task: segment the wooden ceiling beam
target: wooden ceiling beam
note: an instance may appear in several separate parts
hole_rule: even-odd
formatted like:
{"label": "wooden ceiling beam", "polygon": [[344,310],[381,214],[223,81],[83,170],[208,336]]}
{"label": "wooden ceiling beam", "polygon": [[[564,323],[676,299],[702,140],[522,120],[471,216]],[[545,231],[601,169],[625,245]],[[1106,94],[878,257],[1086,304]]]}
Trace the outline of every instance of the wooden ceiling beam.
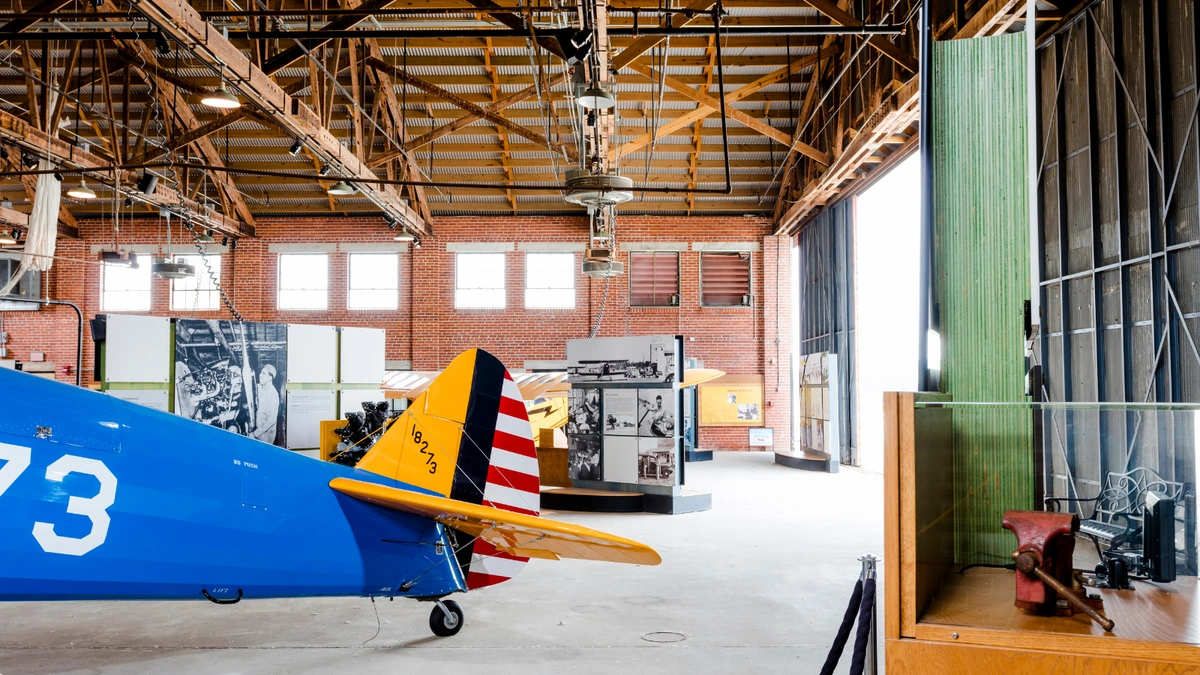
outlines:
{"label": "wooden ceiling beam", "polygon": [[550,150],[563,153],[573,162],[576,158],[576,152],[572,146],[550,140],[541,134],[502,117],[493,110],[479,106],[458,95],[441,88],[388,63],[376,58],[368,58],[366,64],[375,69],[386,73],[398,80],[403,81],[428,93],[438,97],[460,108],[479,119],[485,119]]}
{"label": "wooden ceiling beam", "polygon": [[[328,39],[302,39],[296,44],[281,51],[265,60],[260,71],[266,75],[271,75],[287,67],[306,56],[306,49],[310,52],[328,42]],[[343,15],[332,20],[325,26],[325,30],[333,31],[350,29],[368,18],[364,15]],[[390,0],[367,0],[358,7],[364,9],[385,8],[392,4]]]}
{"label": "wooden ceiling beam", "polygon": [[[917,59],[912,56],[890,41],[886,35],[872,35],[867,40],[868,44],[895,62],[913,73],[917,73],[918,67]],[[838,7],[837,3],[830,0],[802,0],[806,3],[828,17],[839,25],[851,27],[858,27],[863,26],[863,22]]]}
{"label": "wooden ceiling beam", "polygon": [[[215,68],[220,68],[249,102],[271,115],[295,138],[305,139],[305,146],[338,174],[350,179],[373,180],[379,178],[341,144],[302,101],[292,97],[269,77],[266,71],[257,67],[214,27],[204,21],[194,9],[180,0],[131,0],[138,10],[200,60]],[[390,186],[376,186],[361,182],[358,193],[370,200],[390,217],[405,221],[416,231],[425,232],[425,221],[418,213],[407,205],[399,192]],[[368,0],[365,7],[384,0]]]}

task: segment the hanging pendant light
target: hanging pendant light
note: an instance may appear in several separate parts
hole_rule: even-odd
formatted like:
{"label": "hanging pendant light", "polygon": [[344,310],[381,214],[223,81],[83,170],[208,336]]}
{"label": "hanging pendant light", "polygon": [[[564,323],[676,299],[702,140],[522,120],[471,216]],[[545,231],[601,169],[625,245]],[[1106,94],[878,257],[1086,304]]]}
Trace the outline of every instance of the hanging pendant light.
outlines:
{"label": "hanging pendant light", "polygon": [[205,95],[201,100],[202,104],[215,108],[228,110],[240,108],[242,103],[236,96],[229,92],[224,81],[222,81],[217,91]]}
{"label": "hanging pendant light", "polygon": [[81,176],[81,181],[79,186],[70,188],[67,192],[68,197],[85,200],[95,199],[96,193],[86,185],[85,179]]}
{"label": "hanging pendant light", "polygon": [[210,244],[216,242],[212,235],[211,231],[207,231],[196,236],[194,241],[197,243],[206,244]]}
{"label": "hanging pendant light", "polygon": [[15,245],[18,243],[11,229],[0,229],[0,246],[10,246]]}
{"label": "hanging pendant light", "polygon": [[394,241],[401,242],[413,242],[416,238],[414,234],[402,228],[393,238]]}
{"label": "hanging pendant light", "polygon": [[597,86],[592,86],[583,92],[577,100],[577,103],[584,108],[590,110],[613,108],[617,102],[615,94]]}
{"label": "hanging pendant light", "polygon": [[327,194],[337,196],[345,196],[355,194],[355,188],[344,181],[339,181],[327,189]]}

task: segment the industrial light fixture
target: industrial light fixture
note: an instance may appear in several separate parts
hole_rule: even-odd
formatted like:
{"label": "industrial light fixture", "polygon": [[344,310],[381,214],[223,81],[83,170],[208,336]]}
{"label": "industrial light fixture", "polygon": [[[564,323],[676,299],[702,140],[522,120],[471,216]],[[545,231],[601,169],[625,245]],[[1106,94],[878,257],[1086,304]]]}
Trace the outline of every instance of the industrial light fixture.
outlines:
{"label": "industrial light fixture", "polygon": [[224,81],[222,81],[217,91],[205,95],[201,100],[202,104],[215,108],[228,110],[240,108],[242,103],[236,96],[229,92]]}
{"label": "industrial light fixture", "polygon": [[345,196],[355,194],[355,188],[344,181],[340,180],[339,181],[327,189],[327,194],[337,196]]}
{"label": "industrial light fixture", "polygon": [[597,86],[592,86],[583,92],[577,100],[578,104],[586,109],[591,110],[599,109],[601,110],[613,108],[617,102],[615,94]]}
{"label": "industrial light fixture", "polygon": [[296,156],[300,153],[304,146],[304,139],[298,138],[294,142],[289,149],[289,154],[292,156]]}
{"label": "industrial light fixture", "polygon": [[394,241],[401,242],[412,242],[416,240],[416,236],[412,233],[405,229],[400,229],[393,238]]}
{"label": "industrial light fixture", "polygon": [[15,245],[18,243],[11,229],[6,228],[4,229],[0,229],[0,245],[7,246]]}
{"label": "industrial light fixture", "polygon": [[216,242],[212,234],[211,230],[210,230],[197,235],[196,234],[195,241],[197,243],[206,244],[210,244]]}
{"label": "industrial light fixture", "polygon": [[87,200],[96,198],[96,193],[86,185],[85,179],[81,176],[81,181],[79,186],[70,188],[67,192],[68,196],[78,199]]}
{"label": "industrial light fixture", "polygon": [[612,206],[629,201],[633,198],[633,180],[614,173],[593,174],[576,169],[567,171],[567,178],[564,184],[565,201],[584,206],[595,208]]}
{"label": "industrial light fixture", "polygon": [[172,279],[180,279],[195,277],[195,266],[186,263],[174,262],[166,258],[155,258],[151,266],[151,273],[161,278]]}
{"label": "industrial light fixture", "polygon": [[11,209],[13,208],[13,202],[9,199],[5,198],[2,200],[0,200],[0,208]]}
{"label": "industrial light fixture", "polygon": [[139,269],[136,253],[130,252],[123,254],[118,251],[100,251],[99,258],[103,264],[126,267],[133,269]]}

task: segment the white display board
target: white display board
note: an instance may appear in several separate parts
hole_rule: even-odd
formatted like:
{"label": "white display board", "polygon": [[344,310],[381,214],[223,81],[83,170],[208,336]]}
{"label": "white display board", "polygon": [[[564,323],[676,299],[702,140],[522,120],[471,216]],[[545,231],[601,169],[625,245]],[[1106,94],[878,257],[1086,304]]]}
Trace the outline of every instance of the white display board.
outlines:
{"label": "white display board", "polygon": [[385,369],[385,351],[386,331],[382,329],[347,327],[341,329],[340,370],[340,382],[346,384],[371,384],[378,385],[383,382]]}
{"label": "white display board", "polygon": [[135,390],[107,390],[109,395],[121,400],[137,404],[155,410],[163,412],[169,412],[169,391],[164,389],[139,389]]}
{"label": "white display board", "polygon": [[170,378],[172,352],[170,319],[163,317],[109,314],[106,322],[104,376],[106,382],[139,383],[167,383]]}
{"label": "white display board", "polygon": [[386,397],[383,391],[378,389],[344,389],[340,391],[340,405],[336,416],[328,419],[344,419],[345,412],[363,412],[362,403],[369,401],[375,403],[386,400]]}
{"label": "white display board", "polygon": [[287,395],[287,448],[317,448],[320,444],[320,421],[336,419],[336,392],[332,390],[288,390]]}
{"label": "white display board", "polygon": [[287,362],[289,366],[287,377],[289,383],[304,383],[333,384],[337,378],[337,331],[335,327],[298,324],[289,324],[287,334]]}
{"label": "white display board", "polygon": [[602,465],[603,480],[607,482],[625,483],[634,484],[638,483],[639,445],[639,439],[634,437],[615,437],[605,436],[603,440],[604,446]]}

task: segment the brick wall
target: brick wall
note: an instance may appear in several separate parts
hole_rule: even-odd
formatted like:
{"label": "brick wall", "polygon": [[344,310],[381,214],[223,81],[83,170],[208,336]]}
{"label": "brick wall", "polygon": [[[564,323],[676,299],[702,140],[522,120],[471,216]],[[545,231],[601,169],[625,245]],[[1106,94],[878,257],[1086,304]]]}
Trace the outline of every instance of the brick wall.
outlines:
{"label": "brick wall", "polygon": [[[562,360],[567,339],[585,337],[604,308],[599,336],[684,334],[686,356],[730,373],[765,375],[766,424],[774,427],[777,448],[790,444],[789,385],[789,239],[772,237],[766,220],[753,218],[620,217],[617,236],[620,242],[684,242],[690,245],[680,254],[681,306],[669,308],[629,308],[627,276],[617,277],[607,282],[578,274],[575,309],[524,309],[524,251],[506,252],[506,310],[455,310],[454,305],[455,254],[446,250],[454,242],[583,242],[586,236],[586,219],[568,217],[463,217],[437,219],[435,236],[426,238],[421,248],[399,254],[401,292],[398,311],[358,311],[346,309],[348,253],[330,252],[330,293],[327,311],[283,311],[276,308],[278,255],[270,251],[271,244],[391,243],[391,234],[377,218],[297,218],[257,221],[257,238],[244,240],[222,258],[222,283],[245,320],[386,328],[388,360],[409,360],[417,371],[441,368],[465,348],[483,347],[513,368],[522,368],[526,360]],[[78,303],[87,320],[100,312],[100,270],[93,246],[112,242],[111,230],[95,222],[81,222],[81,240],[60,239],[56,264],[45,278],[48,297]],[[752,255],[753,308],[701,308],[699,280],[700,254],[690,244],[696,242],[756,242],[762,249]],[[43,351],[60,366],[75,363],[75,317],[72,310],[64,307],[3,315],[12,355],[25,360],[31,351]],[[229,311],[170,311],[170,282],[154,278],[152,315],[229,318]],[[700,428],[700,446],[713,449],[747,449],[745,428]],[[125,228],[122,245],[164,244],[166,231],[158,221],[140,220]],[[94,350],[85,326],[84,382],[91,383]],[[174,252],[195,251],[177,232]],[[74,381],[74,373],[59,369],[59,380]]]}

